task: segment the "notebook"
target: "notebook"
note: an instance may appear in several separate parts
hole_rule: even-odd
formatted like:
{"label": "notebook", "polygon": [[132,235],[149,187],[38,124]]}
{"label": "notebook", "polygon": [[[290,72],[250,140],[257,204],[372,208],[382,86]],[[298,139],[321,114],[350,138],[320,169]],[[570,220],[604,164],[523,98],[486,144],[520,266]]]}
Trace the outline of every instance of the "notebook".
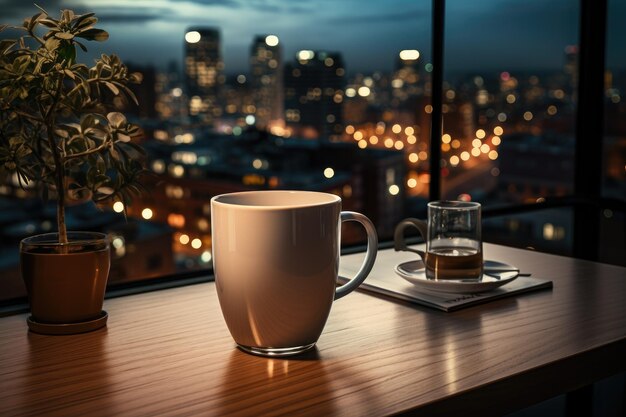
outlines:
{"label": "notebook", "polygon": [[[449,312],[503,298],[534,291],[553,288],[553,284],[550,280],[521,276],[502,286],[487,292],[467,294],[459,294],[428,291],[418,288],[395,273],[393,267],[395,259],[403,259],[391,250],[384,250],[379,252],[379,258],[371,272],[359,289],[376,293],[444,311]],[[342,283],[347,281],[346,276],[353,276],[356,271],[353,265],[360,265],[358,255],[347,255],[342,258],[339,281]]]}

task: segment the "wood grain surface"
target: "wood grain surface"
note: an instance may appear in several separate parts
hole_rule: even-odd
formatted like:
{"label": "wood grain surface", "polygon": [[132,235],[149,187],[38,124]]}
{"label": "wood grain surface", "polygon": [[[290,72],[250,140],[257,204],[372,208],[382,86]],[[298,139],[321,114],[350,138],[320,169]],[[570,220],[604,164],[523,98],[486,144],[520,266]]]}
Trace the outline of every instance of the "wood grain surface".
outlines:
{"label": "wood grain surface", "polygon": [[[316,349],[302,357],[280,360],[251,356],[236,349],[223,320],[213,282],[107,300],[104,305],[109,314],[108,328],[86,334],[67,336],[43,336],[27,332],[26,314],[0,318],[0,416],[29,415],[149,416],[186,415],[247,415],[374,416],[403,413],[418,415],[498,415],[523,407],[626,369],[626,268],[486,244],[485,257],[514,264],[535,277],[554,280],[554,288],[447,313],[356,291],[335,303]],[[412,255],[381,250],[373,274],[392,274],[393,264]],[[347,273],[359,265],[362,253],[342,258],[342,270]]]}

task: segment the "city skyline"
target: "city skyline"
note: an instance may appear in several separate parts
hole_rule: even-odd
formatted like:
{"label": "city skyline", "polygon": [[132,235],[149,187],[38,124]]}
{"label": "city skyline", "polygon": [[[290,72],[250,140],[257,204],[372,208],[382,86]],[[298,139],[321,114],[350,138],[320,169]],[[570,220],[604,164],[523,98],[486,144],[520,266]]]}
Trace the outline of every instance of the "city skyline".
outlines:
{"label": "city skyline", "polygon": [[[119,282],[146,276],[169,275],[188,268],[207,268],[211,261],[210,197],[221,193],[263,189],[297,189],[331,193],[341,197],[346,210],[363,212],[375,223],[379,236],[389,240],[398,221],[407,216],[424,216],[430,190],[431,172],[439,166],[441,198],[479,202],[486,205],[524,204],[548,197],[567,196],[573,192],[578,51],[573,42],[556,41],[575,46],[540,45],[555,61],[553,69],[465,67],[465,75],[457,77],[447,64],[442,106],[443,119],[440,152],[434,153],[430,139],[432,104],[427,50],[415,43],[393,44],[390,48],[368,43],[373,74],[356,66],[354,51],[341,51],[341,37],[329,47],[305,42],[307,36],[289,37],[283,32],[262,29],[275,22],[258,22],[238,37],[242,47],[237,56],[245,62],[237,72],[230,57],[234,26],[219,32],[214,24],[176,15],[177,33],[148,31],[151,24],[159,26],[165,11],[159,7],[176,3],[172,0],[155,1],[156,18],[144,21],[123,8],[113,13],[100,6],[93,8],[105,22],[99,26],[111,32],[111,42],[88,44],[95,55],[98,45],[119,53],[132,71],[143,72],[144,82],[134,90],[140,104],[139,108],[120,101],[115,104],[145,129],[146,167],[152,173],[145,177],[150,194],[138,196],[131,207],[118,200],[102,204],[107,217],[77,208],[67,214],[75,226],[89,224],[111,235],[115,254],[113,275]],[[606,120],[603,144],[606,161],[604,194],[621,198],[624,194],[624,156],[626,152],[623,88],[626,73],[616,71],[605,91]],[[52,231],[54,221],[44,204],[33,204],[36,189],[21,189],[15,177],[0,185],[0,206],[4,208],[3,244],[14,243],[27,234]],[[571,244],[571,216],[547,214],[541,217],[500,221],[492,225],[493,236],[523,236],[535,246],[563,251]],[[500,37],[492,36],[483,62],[469,46],[467,54],[484,64],[489,56],[504,56],[494,48]],[[399,40],[398,32],[415,30],[414,15],[395,22],[399,28],[390,39]],[[205,7],[234,8],[238,0],[204,0]],[[163,52],[163,66],[155,68],[148,49],[154,46]],[[362,43],[367,40],[333,19],[335,27]],[[17,260],[14,256],[3,273],[17,278]],[[357,243],[363,237],[347,231],[344,243]],[[248,0],[258,8],[279,2]],[[179,71],[163,70],[170,61],[176,61]],[[453,38],[458,29],[453,18],[448,20]],[[52,12],[50,4],[72,6],[59,0],[42,5]],[[513,50],[516,55],[529,60],[526,50]],[[407,1],[393,0],[386,3],[409,6]],[[467,45],[481,42],[477,32]],[[359,9],[360,17],[374,10]],[[124,4],[111,0],[107,7]],[[455,57],[454,45],[446,50]],[[462,10],[453,2],[455,14]],[[439,153],[436,168],[432,158]],[[144,245],[148,237],[155,245]],[[517,39],[508,33],[503,39]]]}
{"label": "city skyline", "polygon": [[[248,52],[255,35],[277,34],[284,49],[284,62],[292,60],[298,50],[309,49],[343,53],[348,73],[360,72],[391,71],[398,52],[404,49],[419,49],[425,62],[430,58],[430,1],[416,2],[393,0],[385,2],[348,0],[340,2],[325,0],[295,4],[282,0],[188,0],[130,1],[114,0],[106,3],[74,0],[52,0],[39,3],[55,16],[60,8],[71,8],[79,12],[95,11],[100,20],[99,26],[109,31],[112,37],[104,44],[89,43],[90,55],[95,56],[103,52],[114,51],[127,61],[143,65],[154,65],[163,70],[172,61],[182,65],[184,53],[184,34],[190,26],[214,27],[221,31],[222,50],[226,74],[246,73],[249,69]],[[558,0],[548,4],[537,0],[520,4],[507,0],[484,0],[468,4],[458,1],[447,1],[445,70],[450,72],[551,70],[562,68],[564,47],[578,42],[578,1]],[[620,47],[626,40],[626,32],[618,27],[617,18],[626,12],[626,5],[610,2],[607,61],[609,68],[626,68],[626,57],[619,53]],[[4,20],[19,24],[19,19],[34,13],[34,7],[19,0],[2,0]]]}

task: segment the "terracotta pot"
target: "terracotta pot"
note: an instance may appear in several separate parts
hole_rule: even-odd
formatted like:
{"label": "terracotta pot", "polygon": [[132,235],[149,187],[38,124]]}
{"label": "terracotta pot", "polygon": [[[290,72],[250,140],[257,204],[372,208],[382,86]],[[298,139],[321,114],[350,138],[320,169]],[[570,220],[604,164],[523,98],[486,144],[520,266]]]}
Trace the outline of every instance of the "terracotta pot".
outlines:
{"label": "terracotta pot", "polygon": [[[32,315],[28,322],[32,330],[31,321],[44,326],[42,333],[73,333],[72,326],[62,326],[97,321],[103,325],[107,322],[102,307],[110,266],[110,243],[107,235],[93,232],[68,232],[69,244],[58,244],[58,233],[52,233],[33,236],[22,240],[20,247],[20,263],[22,276],[26,286]],[[75,328],[84,331],[93,330],[93,326],[79,326]],[[50,325],[51,332],[45,331],[45,325]]]}

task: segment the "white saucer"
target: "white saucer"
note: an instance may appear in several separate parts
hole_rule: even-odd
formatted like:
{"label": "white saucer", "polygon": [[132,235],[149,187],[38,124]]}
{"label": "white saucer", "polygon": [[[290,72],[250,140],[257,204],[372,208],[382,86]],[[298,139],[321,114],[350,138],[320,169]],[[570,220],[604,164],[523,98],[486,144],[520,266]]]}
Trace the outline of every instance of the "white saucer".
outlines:
{"label": "white saucer", "polygon": [[515,267],[507,264],[495,261],[485,261],[485,268],[502,269],[514,269],[515,271],[484,273],[479,279],[454,279],[438,280],[426,278],[423,260],[415,260],[397,264],[394,269],[397,274],[409,282],[423,290],[450,293],[472,293],[487,292],[506,284],[516,279],[519,274]]}

